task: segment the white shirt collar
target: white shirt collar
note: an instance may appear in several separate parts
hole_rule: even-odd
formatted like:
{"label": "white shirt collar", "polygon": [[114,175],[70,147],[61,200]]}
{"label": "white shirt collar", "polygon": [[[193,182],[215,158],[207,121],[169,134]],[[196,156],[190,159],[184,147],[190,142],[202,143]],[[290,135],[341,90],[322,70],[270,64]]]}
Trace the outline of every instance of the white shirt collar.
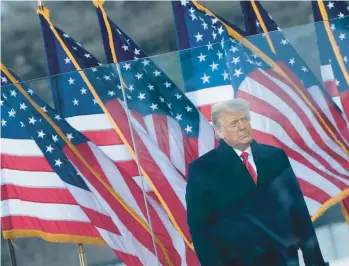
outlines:
{"label": "white shirt collar", "polygon": [[[252,155],[251,147],[249,146],[244,152],[247,152],[249,155]],[[243,152],[244,151],[239,150],[234,148],[235,151],[239,157],[240,157],[240,156]]]}

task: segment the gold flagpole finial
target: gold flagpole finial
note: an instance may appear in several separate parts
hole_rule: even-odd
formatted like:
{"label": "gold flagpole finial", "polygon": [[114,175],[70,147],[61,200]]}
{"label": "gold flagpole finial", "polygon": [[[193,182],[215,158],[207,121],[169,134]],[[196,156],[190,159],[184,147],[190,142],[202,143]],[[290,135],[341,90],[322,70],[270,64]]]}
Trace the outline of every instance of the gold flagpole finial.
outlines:
{"label": "gold flagpole finial", "polygon": [[43,0],[38,0],[38,6],[41,10],[43,8],[42,1]]}

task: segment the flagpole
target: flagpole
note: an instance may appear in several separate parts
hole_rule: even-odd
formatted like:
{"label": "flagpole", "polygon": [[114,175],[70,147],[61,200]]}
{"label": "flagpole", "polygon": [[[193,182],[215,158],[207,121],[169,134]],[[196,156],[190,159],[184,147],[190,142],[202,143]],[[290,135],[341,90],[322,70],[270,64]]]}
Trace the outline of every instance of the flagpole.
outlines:
{"label": "flagpole", "polygon": [[10,254],[11,266],[17,266],[16,258],[14,248],[14,246],[11,239],[9,239],[7,240],[8,244],[9,252]]}
{"label": "flagpole", "polygon": [[87,266],[87,263],[85,254],[83,244],[79,243],[78,244],[78,251],[80,266]]}
{"label": "flagpole", "polygon": [[144,201],[148,220],[153,244],[156,258],[157,258],[157,264],[160,265],[158,254],[155,241],[155,237],[151,220],[149,211],[148,202],[147,198],[143,178],[144,180],[141,169],[136,145],[134,136],[133,129],[130,118],[130,111],[128,107],[127,102],[125,90],[126,85],[123,80],[120,68],[120,64],[117,62],[115,62],[120,82],[122,87],[122,91],[123,97],[126,107],[126,111],[131,137],[132,143],[134,147],[134,151],[136,159],[136,162],[139,174],[141,178],[141,182]]}

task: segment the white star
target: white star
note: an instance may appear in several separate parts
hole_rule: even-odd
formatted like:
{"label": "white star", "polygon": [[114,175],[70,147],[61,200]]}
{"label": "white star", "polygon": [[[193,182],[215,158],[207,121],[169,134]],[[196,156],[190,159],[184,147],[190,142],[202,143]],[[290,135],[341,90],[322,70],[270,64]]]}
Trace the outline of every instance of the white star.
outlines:
{"label": "white star", "polygon": [[232,47],[228,50],[231,51],[234,53],[237,51],[239,51],[238,48],[234,47],[236,46],[230,46]]}
{"label": "white star", "polygon": [[181,96],[178,92],[176,95],[175,93],[175,96],[177,99],[178,100],[182,98],[182,94]]}
{"label": "white star", "polygon": [[304,72],[308,72],[308,69],[306,67],[302,66],[301,70]]}
{"label": "white star", "polygon": [[180,121],[181,119],[182,121],[182,114],[177,114],[176,118],[175,116],[176,120]]}
{"label": "white star", "polygon": [[288,43],[289,42],[285,39],[282,39],[280,43],[283,45],[287,45]]}
{"label": "white star", "polygon": [[213,30],[212,34],[213,40],[215,40],[217,36],[217,35]]}
{"label": "white star", "polygon": [[145,95],[145,93],[140,93],[138,97],[141,101],[142,100],[146,98]]}
{"label": "white star", "polygon": [[167,81],[164,83],[164,84],[166,88],[172,87],[171,86],[172,84]]}
{"label": "white star", "polygon": [[206,30],[208,28],[208,24],[205,22],[204,22],[200,25],[202,25],[204,30]]}
{"label": "white star", "polygon": [[133,92],[134,89],[135,91],[134,87],[133,83],[132,85],[131,83],[128,88],[129,91]]}
{"label": "white star", "polygon": [[25,126],[23,122],[20,122],[21,126],[21,127],[25,127]]}
{"label": "white star", "polygon": [[331,30],[334,31],[336,29],[335,24],[331,24]]}
{"label": "white star", "polygon": [[164,98],[160,96],[159,99],[162,103],[163,102],[166,100]]}
{"label": "white star", "polygon": [[197,20],[197,18],[195,14],[193,13],[192,12],[189,16],[191,17],[192,21]]}
{"label": "white star", "polygon": [[235,73],[232,75],[238,77],[244,73],[242,72],[241,68],[237,69],[235,69]]}
{"label": "white star", "polygon": [[69,35],[65,33],[64,32],[63,37],[68,38],[69,38]]}
{"label": "white star", "polygon": [[207,76],[204,72],[204,76],[202,77],[201,78],[203,82],[203,84],[207,83],[211,83],[210,82],[209,80],[210,76]]}
{"label": "white star", "polygon": [[4,101],[0,99],[0,106],[3,106]]}
{"label": "white star", "polygon": [[35,122],[38,120],[35,120],[34,116],[30,118],[29,119],[29,124],[31,124],[35,125]]}
{"label": "white star", "polygon": [[57,135],[52,135],[52,139],[55,143],[56,141],[57,143],[58,139]]}
{"label": "white star", "polygon": [[81,91],[81,95],[82,95],[86,94],[87,90],[88,89],[83,88],[79,91]]}
{"label": "white star", "polygon": [[122,90],[123,88],[124,87],[120,84],[117,85],[117,86],[119,90]]}
{"label": "white star", "polygon": [[150,91],[154,90],[154,86],[151,84],[150,84],[146,87],[148,87]]}
{"label": "white star", "polygon": [[61,159],[57,159],[56,161],[55,159],[55,166],[61,167],[60,166],[62,165],[60,164],[64,164],[59,160]]}
{"label": "white star", "polygon": [[218,51],[217,55],[219,60],[222,59],[223,54],[219,51]]}
{"label": "white star", "polygon": [[196,38],[196,42],[202,41],[203,39],[202,40],[203,35],[201,35],[198,31],[197,35],[193,36]]}
{"label": "white star", "polygon": [[339,36],[340,41],[341,40],[346,39],[346,34],[345,33],[341,33]]}
{"label": "white star", "polygon": [[66,64],[71,63],[71,60],[67,57],[64,59],[65,63]]}
{"label": "white star", "polygon": [[344,15],[341,11],[338,15],[339,18],[343,18],[344,16]]}
{"label": "white star", "polygon": [[1,126],[6,126],[7,121],[6,121],[2,118],[1,122]]}
{"label": "white star", "polygon": [[136,76],[138,80],[143,78],[143,74],[139,73],[137,73]]}
{"label": "white star", "polygon": [[96,72],[97,70],[98,69],[94,67],[90,69],[93,71],[91,72]]}
{"label": "white star", "polygon": [[181,0],[181,4],[182,6],[186,6],[188,4],[187,0]]}
{"label": "white star", "polygon": [[11,90],[13,91],[10,91],[10,95],[14,97],[18,96],[17,95],[16,91],[15,90]]}
{"label": "white star", "polygon": [[169,103],[167,104],[169,109],[172,109],[171,106],[173,104]]}
{"label": "white star", "polygon": [[96,99],[94,97],[93,100],[94,105],[98,103]]}
{"label": "white star", "polygon": [[132,100],[132,96],[131,95],[127,95],[127,98],[130,100]]}
{"label": "white star", "polygon": [[53,149],[51,145],[47,146],[46,147],[46,152],[53,153],[51,152],[55,149],[54,148]]}
{"label": "white star", "polygon": [[186,106],[185,108],[187,112],[191,112],[193,108],[189,106]]}
{"label": "white star", "polygon": [[289,63],[290,64],[292,65],[295,64],[295,58],[290,58]]}
{"label": "white star", "polygon": [[333,2],[329,2],[327,6],[329,9],[333,8],[334,7],[334,3]]}
{"label": "white star", "polygon": [[216,64],[215,65],[214,60],[210,66],[212,71],[217,70],[218,70],[218,64]]}
{"label": "white star", "polygon": [[148,65],[149,65],[150,61],[145,59],[142,61],[142,63],[144,66],[144,67]]}
{"label": "white star", "polygon": [[41,131],[36,132],[38,133],[38,138],[42,138],[46,135],[43,131],[42,129]]}
{"label": "white star", "polygon": [[55,114],[55,118],[58,122],[59,121],[63,118],[59,117],[61,116],[57,114],[56,116]]}
{"label": "white star", "polygon": [[220,36],[224,31],[222,24],[218,29],[218,32]]}
{"label": "white star", "polygon": [[20,104],[20,109],[22,110],[26,110],[27,107],[25,103],[24,102]]}
{"label": "white star", "polygon": [[106,75],[105,74],[103,78],[106,80],[111,80],[110,76]]}
{"label": "white star", "polygon": [[125,70],[127,70],[131,68],[130,63],[125,63],[123,66]]}
{"label": "white star", "polygon": [[186,125],[188,126],[184,129],[187,133],[192,132],[192,127],[188,125]]}
{"label": "white star", "polygon": [[220,75],[223,75],[224,80],[230,79],[229,78],[229,72],[228,74],[225,70],[223,74]]}
{"label": "white star", "polygon": [[3,83],[7,83],[7,81],[8,81],[6,77],[1,77],[1,79]]}
{"label": "white star", "polygon": [[122,47],[124,51],[128,51],[129,50],[129,46],[128,46],[124,44]]}
{"label": "white star", "polygon": [[240,58],[238,57],[233,57],[233,59],[231,63],[234,63],[235,65],[240,62]]}
{"label": "white star", "polygon": [[74,84],[75,80],[74,78],[73,80],[71,76],[69,80],[68,79],[69,85],[70,85]]}
{"label": "white star", "polygon": [[35,92],[31,89],[28,89],[27,92],[31,95],[35,94],[33,93]]}
{"label": "white star", "polygon": [[76,99],[75,99],[71,102],[73,102],[74,106],[79,105],[79,101]]}
{"label": "white star", "polygon": [[76,50],[79,48],[72,46],[73,49]]}
{"label": "white star", "polygon": [[210,41],[207,46],[208,50],[214,49],[213,48],[213,46]]}
{"label": "white star", "polygon": [[153,72],[155,76],[160,76],[161,72],[157,70],[156,70]]}
{"label": "white star", "polygon": [[13,108],[8,112],[10,118],[11,117],[15,117],[16,112],[15,111]]}
{"label": "white star", "polygon": [[134,54],[136,55],[140,55],[140,49],[135,48]]}
{"label": "white star", "polygon": [[46,106],[41,107],[42,110],[46,113],[47,111]]}
{"label": "white star", "polygon": [[337,87],[338,85],[339,87],[340,81],[336,79],[335,82]]}
{"label": "white star", "polygon": [[91,58],[91,55],[89,53],[85,53],[84,56],[84,57],[89,58]]}
{"label": "white star", "polygon": [[348,60],[347,56],[344,56],[343,59],[346,64],[348,61]]}
{"label": "white star", "polygon": [[205,61],[206,55],[203,55],[201,52],[199,56],[196,56],[199,58],[199,62]]}
{"label": "white star", "polygon": [[212,20],[211,18],[212,24],[216,24],[218,22],[218,18],[213,18]]}
{"label": "white star", "polygon": [[152,103],[153,104],[149,107],[154,111],[159,108],[157,106],[159,105]]}
{"label": "white star", "polygon": [[255,63],[258,67],[262,66],[262,62],[255,62]]}
{"label": "white star", "polygon": [[70,141],[72,141],[70,140],[74,138],[72,135],[72,133],[69,133],[68,132],[67,137],[69,140]]}

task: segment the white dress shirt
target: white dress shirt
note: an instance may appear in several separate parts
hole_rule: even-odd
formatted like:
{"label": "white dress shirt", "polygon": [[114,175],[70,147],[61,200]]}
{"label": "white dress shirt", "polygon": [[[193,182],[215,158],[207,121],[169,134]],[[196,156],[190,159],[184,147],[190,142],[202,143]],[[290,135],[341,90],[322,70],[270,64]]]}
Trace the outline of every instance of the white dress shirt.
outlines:
{"label": "white dress shirt", "polygon": [[[252,151],[250,147],[248,147],[244,152],[248,153],[249,154],[248,159],[249,163],[251,164],[257,174],[257,172],[256,165],[254,161]],[[239,156],[243,153],[241,150],[239,150],[234,148],[235,151],[242,161],[244,160]]]}

